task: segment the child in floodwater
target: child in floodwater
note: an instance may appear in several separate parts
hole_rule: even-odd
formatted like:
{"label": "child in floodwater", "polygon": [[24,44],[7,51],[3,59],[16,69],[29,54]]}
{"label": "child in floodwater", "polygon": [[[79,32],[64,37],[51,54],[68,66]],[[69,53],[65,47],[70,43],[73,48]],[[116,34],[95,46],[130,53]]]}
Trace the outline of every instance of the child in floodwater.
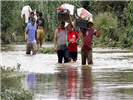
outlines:
{"label": "child in floodwater", "polygon": [[73,28],[73,25],[70,23],[69,25],[68,23],[67,30],[68,31],[67,34],[68,47],[69,57],[69,61],[70,63],[72,58],[74,62],[77,60],[77,44],[79,40],[79,36],[77,32],[71,28]]}

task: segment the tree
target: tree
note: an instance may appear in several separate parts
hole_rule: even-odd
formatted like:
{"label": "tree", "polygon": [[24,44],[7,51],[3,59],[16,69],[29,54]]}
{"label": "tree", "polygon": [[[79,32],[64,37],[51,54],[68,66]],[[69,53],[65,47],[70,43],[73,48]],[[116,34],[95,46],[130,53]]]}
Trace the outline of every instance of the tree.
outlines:
{"label": "tree", "polygon": [[125,16],[127,25],[126,28],[125,32],[123,32],[125,33],[121,35],[121,40],[120,40],[122,44],[123,47],[133,47],[133,1],[131,1],[128,6],[128,7],[125,8],[124,11]]}

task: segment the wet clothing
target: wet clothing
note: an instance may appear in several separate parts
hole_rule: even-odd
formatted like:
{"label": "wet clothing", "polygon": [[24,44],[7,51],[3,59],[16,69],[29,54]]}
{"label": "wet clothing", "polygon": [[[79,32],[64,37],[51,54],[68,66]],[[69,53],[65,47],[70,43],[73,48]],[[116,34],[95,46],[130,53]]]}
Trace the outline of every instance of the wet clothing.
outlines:
{"label": "wet clothing", "polygon": [[36,47],[36,42],[35,38],[37,30],[37,26],[36,25],[32,25],[31,23],[27,25],[26,30],[28,31],[27,34],[28,32],[28,37],[26,47],[26,54],[30,54],[31,50],[33,53],[34,54],[36,54],[36,49],[37,45]]}
{"label": "wet clothing", "polygon": [[68,49],[67,48],[63,50],[57,50],[58,59],[58,63],[62,63],[63,57],[64,59],[64,63],[65,63],[69,62],[68,57]]}
{"label": "wet clothing", "polygon": [[36,50],[37,47],[36,40],[29,42],[27,42],[26,47],[26,54],[30,54],[32,50],[33,55],[37,54],[36,53],[37,48]]}
{"label": "wet clothing", "polygon": [[72,58],[73,60],[76,59],[77,61],[77,52],[69,52],[69,58]]}
{"label": "wet clothing", "polygon": [[42,19],[38,18],[37,20],[37,24],[38,26],[42,26],[44,29],[45,19],[44,18],[40,18]]}
{"label": "wet clothing", "polygon": [[95,29],[91,28],[87,28],[83,33],[83,37],[81,50],[82,64],[82,65],[86,65],[86,58],[88,63],[89,64],[93,64],[92,55],[92,43],[93,35],[96,35],[97,33],[97,31]]}
{"label": "wet clothing", "polygon": [[64,63],[65,63],[69,62],[68,57],[68,52],[67,39],[67,33],[65,29],[63,32],[60,32],[60,28],[58,28],[57,41],[57,53],[58,59],[58,63],[62,63],[63,57],[64,59]]}
{"label": "wet clothing", "polygon": [[38,29],[37,32],[37,38],[41,37],[42,39],[44,36],[44,30],[42,29]]}
{"label": "wet clothing", "polygon": [[69,41],[72,39],[74,39],[75,42],[76,42],[76,41],[79,36],[77,32],[75,30],[75,33],[73,29],[71,33],[69,31],[67,34],[67,41],[70,42],[69,44],[68,47],[68,51],[71,52],[77,52],[77,44],[75,43],[73,43]]}
{"label": "wet clothing", "polygon": [[92,50],[81,50],[82,60],[82,65],[86,65],[86,58],[88,63],[89,64],[93,64],[92,55]]}
{"label": "wet clothing", "polygon": [[91,28],[87,28],[83,33],[83,37],[81,50],[92,50],[92,41],[93,35],[96,35],[97,31],[95,29]]}

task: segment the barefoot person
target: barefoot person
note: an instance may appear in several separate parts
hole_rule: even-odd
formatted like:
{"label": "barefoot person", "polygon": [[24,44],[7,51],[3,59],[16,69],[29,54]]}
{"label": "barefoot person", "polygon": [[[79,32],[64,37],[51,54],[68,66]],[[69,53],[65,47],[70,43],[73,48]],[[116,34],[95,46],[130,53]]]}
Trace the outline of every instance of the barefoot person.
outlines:
{"label": "barefoot person", "polygon": [[41,11],[39,14],[39,18],[37,20],[37,29],[38,27],[37,32],[37,45],[38,49],[41,48],[42,48],[42,43],[44,36],[44,30],[45,32],[45,36],[46,34],[46,27],[45,20],[42,16],[42,15]]}

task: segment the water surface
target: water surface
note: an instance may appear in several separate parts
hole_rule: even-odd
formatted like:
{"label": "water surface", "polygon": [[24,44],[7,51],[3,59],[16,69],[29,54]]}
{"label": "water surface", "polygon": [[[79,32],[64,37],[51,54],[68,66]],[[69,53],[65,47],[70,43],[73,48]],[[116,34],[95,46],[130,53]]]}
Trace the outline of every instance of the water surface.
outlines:
{"label": "water surface", "polygon": [[[93,48],[93,59],[94,65],[86,66],[81,66],[81,56],[79,53],[77,62],[73,62],[65,64],[58,64],[57,61],[57,55],[55,54],[47,54],[27,55],[25,53],[25,43],[23,44],[14,44],[6,46],[2,46],[1,48],[2,50],[1,54],[2,56],[2,60],[1,65],[6,67],[7,68],[8,66],[12,67],[17,66],[17,63],[21,64],[21,66],[20,70],[23,74],[23,77],[18,77],[18,79],[14,79],[13,77],[7,78],[4,81],[4,85],[8,87],[13,87],[18,88],[22,87],[26,90],[35,91],[34,100],[53,100],[51,99],[58,100],[133,100],[133,53],[127,50],[118,49],[112,48],[105,49],[101,48]],[[43,44],[43,47],[51,47],[54,45],[52,44]],[[78,50],[80,51],[80,47]],[[16,82],[14,85],[14,81]]]}

